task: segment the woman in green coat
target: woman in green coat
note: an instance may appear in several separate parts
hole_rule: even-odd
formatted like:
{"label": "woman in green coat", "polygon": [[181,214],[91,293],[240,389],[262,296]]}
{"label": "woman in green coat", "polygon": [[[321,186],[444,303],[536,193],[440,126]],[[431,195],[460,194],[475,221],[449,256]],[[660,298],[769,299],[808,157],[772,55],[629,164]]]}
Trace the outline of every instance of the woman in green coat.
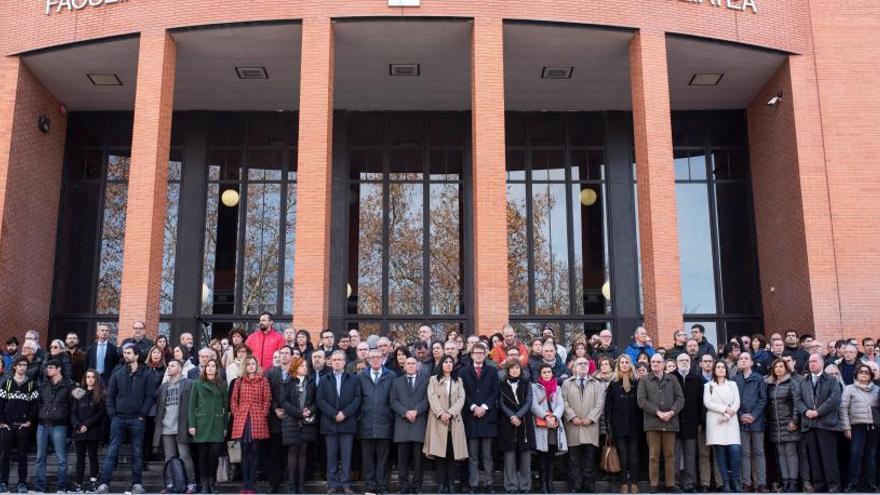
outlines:
{"label": "woman in green coat", "polygon": [[228,419],[227,414],[227,390],[225,381],[220,377],[219,364],[215,359],[211,359],[205,366],[199,379],[193,384],[189,404],[189,433],[193,438],[193,443],[198,443],[198,467],[202,478],[201,482],[205,493],[216,493],[214,485],[219,459],[225,452],[225,431]]}

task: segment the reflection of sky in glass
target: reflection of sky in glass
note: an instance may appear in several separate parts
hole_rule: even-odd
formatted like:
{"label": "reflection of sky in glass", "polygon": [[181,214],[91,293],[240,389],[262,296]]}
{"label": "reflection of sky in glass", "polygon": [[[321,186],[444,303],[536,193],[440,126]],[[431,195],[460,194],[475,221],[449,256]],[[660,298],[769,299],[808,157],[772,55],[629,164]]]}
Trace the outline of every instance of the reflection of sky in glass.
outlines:
{"label": "reflection of sky in glass", "polygon": [[683,306],[683,312],[687,314],[696,313],[713,313],[716,309],[713,263],[709,212],[708,191],[706,183],[678,183],[676,187],[677,213],[680,256],[681,282]]}
{"label": "reflection of sky in glass", "polygon": [[289,183],[287,187],[287,204],[285,250],[284,285],[284,300],[283,302],[284,314],[293,314],[295,246],[296,234],[296,219],[297,204],[296,200],[297,186],[295,183]]}

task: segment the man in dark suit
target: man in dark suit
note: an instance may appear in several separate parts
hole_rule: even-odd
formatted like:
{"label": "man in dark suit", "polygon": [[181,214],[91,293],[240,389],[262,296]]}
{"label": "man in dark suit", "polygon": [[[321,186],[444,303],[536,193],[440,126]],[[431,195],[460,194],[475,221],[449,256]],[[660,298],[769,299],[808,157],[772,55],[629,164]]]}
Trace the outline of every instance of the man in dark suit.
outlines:
{"label": "man in dark suit", "polygon": [[838,492],[840,488],[840,474],[837,456],[837,436],[840,424],[839,411],[841,404],[842,388],[836,378],[824,373],[824,362],[822,356],[816,353],[808,357],[808,372],[800,383],[800,393],[795,395],[795,408],[800,420],[800,429],[803,435],[808,459],[801,459],[809,463],[813,486],[817,492],[826,490],[830,493]]}
{"label": "man in dark suit", "polygon": [[388,463],[390,444],[393,433],[393,416],[390,404],[390,394],[396,374],[383,366],[384,357],[382,351],[375,349],[368,351],[368,361],[369,367],[357,376],[361,394],[361,404],[358,414],[358,436],[361,447],[364,488],[367,493],[388,493]]}
{"label": "man in dark suit", "polygon": [[352,453],[355,435],[358,429],[357,414],[360,406],[361,396],[358,380],[352,375],[345,373],[346,356],[344,352],[337,350],[332,353],[330,361],[333,372],[322,379],[317,391],[317,405],[321,415],[320,433],[325,438],[327,453],[327,473],[328,493],[337,493],[342,491],[346,494],[353,494],[350,472]]}
{"label": "man in dark suit", "polygon": [[[391,389],[390,403],[395,417],[393,442],[397,445],[400,493],[420,493],[422,480],[422,450],[426,432],[429,405],[427,398],[428,375],[419,374],[419,363],[415,357],[409,356],[405,362],[403,375],[395,379]],[[414,471],[411,482],[409,476],[410,462]]]}
{"label": "man in dark suit", "polygon": [[268,417],[268,424],[271,436],[265,442],[267,447],[262,451],[269,456],[264,465],[269,467],[268,478],[272,493],[280,493],[282,483],[287,465],[287,451],[282,442],[282,419],[284,415],[284,411],[280,403],[283,387],[289,380],[289,370],[292,359],[292,349],[286,345],[277,350],[279,357],[279,366],[266,370],[264,374],[269,382],[272,397],[271,406]]}
{"label": "man in dark suit", "polygon": [[[469,486],[472,491],[483,491],[487,493],[491,491],[493,467],[493,440],[497,435],[498,402],[500,391],[500,386],[496,370],[486,365],[485,360],[487,352],[485,346],[478,343],[471,352],[472,365],[461,369],[459,373],[466,395],[462,416],[468,441]],[[479,461],[482,455],[484,480],[480,481]]]}
{"label": "man in dark suit", "polygon": [[102,383],[106,386],[115,368],[119,362],[120,355],[117,347],[109,342],[110,332],[109,327],[104,324],[98,324],[96,330],[96,339],[94,344],[88,349],[86,359],[86,369],[94,369],[98,372],[102,379]]}

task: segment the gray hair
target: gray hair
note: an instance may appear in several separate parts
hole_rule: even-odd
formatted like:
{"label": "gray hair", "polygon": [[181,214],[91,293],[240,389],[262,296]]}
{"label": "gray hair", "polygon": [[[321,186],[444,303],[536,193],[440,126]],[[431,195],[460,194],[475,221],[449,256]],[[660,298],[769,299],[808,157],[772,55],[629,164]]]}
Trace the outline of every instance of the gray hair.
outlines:
{"label": "gray hair", "polygon": [[338,356],[344,358],[342,359],[346,359],[346,355],[344,351],[340,350],[336,349],[338,350],[333,351],[331,355],[331,358],[334,358]]}

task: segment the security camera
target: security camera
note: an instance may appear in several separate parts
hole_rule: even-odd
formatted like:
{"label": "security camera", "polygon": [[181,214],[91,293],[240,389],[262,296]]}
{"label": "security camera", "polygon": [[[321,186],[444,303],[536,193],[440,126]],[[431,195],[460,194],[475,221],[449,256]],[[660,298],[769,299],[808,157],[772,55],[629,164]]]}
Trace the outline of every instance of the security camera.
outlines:
{"label": "security camera", "polygon": [[774,106],[782,99],[783,95],[782,91],[780,90],[779,92],[768,100],[767,105],[771,107]]}

